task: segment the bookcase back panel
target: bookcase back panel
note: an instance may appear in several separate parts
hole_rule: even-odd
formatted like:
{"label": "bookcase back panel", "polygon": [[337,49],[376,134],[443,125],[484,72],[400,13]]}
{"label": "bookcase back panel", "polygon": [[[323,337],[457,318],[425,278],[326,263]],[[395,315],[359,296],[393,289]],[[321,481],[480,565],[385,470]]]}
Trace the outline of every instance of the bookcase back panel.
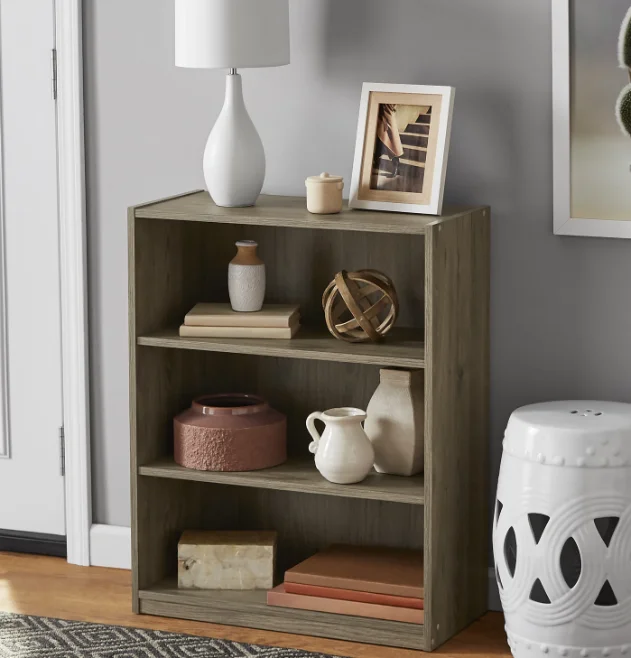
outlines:
{"label": "bookcase back panel", "polygon": [[227,267],[236,252],[234,244],[237,239],[253,239],[259,243],[258,253],[266,265],[266,303],[295,303],[300,305],[303,323],[313,326],[325,326],[321,302],[323,292],[336,273],[343,269],[350,271],[367,268],[381,270],[393,280],[399,297],[401,311],[397,326],[423,328],[424,321],[424,236],[419,236],[310,229],[212,224],[146,219],[137,219],[134,239],[137,331],[142,334],[181,324],[185,314],[197,302],[228,302]]}
{"label": "bookcase back panel", "polygon": [[284,571],[323,548],[335,543],[416,548],[421,548],[423,539],[423,514],[417,506],[385,502],[338,498],[300,493],[243,488],[213,484],[139,477],[143,497],[152,504],[139,512],[140,537],[144,556],[140,588],[149,587],[177,572],[177,542],[183,530],[274,530],[278,532],[278,544],[276,578],[281,581]]}
{"label": "bookcase back panel", "polygon": [[229,487],[238,505],[236,522],[240,528],[270,529],[279,531],[278,562],[279,574],[318,551],[334,543],[415,548],[421,548],[423,541],[423,510],[417,506],[369,500],[350,499],[299,493]]}
{"label": "bookcase back panel", "polygon": [[138,433],[138,465],[173,454],[173,416],[189,407],[193,398],[208,393],[255,393],[263,396],[276,409],[288,416],[288,452],[291,457],[309,457],[308,446],[311,440],[305,426],[306,417],[313,411],[345,406],[365,409],[379,382],[379,368],[374,366],[307,360],[166,349],[140,346],[137,350],[137,390],[136,429]]}

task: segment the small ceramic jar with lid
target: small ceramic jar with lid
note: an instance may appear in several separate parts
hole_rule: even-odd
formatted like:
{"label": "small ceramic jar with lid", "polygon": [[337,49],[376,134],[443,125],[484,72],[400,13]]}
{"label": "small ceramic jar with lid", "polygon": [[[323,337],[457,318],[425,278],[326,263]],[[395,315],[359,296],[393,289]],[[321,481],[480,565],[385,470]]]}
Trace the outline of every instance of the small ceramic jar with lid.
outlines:
{"label": "small ceramic jar with lid", "polygon": [[307,208],[309,212],[317,214],[331,214],[340,212],[342,208],[342,192],[344,185],[342,176],[333,176],[325,172],[317,176],[311,176],[306,179],[307,197]]}

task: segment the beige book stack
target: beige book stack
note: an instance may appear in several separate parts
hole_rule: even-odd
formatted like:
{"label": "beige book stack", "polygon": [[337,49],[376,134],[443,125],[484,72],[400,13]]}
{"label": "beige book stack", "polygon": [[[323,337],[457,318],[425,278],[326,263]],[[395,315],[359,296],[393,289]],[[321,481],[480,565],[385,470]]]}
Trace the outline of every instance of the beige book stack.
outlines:
{"label": "beige book stack", "polygon": [[241,312],[233,311],[229,303],[199,303],[187,314],[179,332],[181,337],[242,338],[288,339],[294,337],[300,326],[299,306],[286,304],[266,304],[260,311],[252,312]]}

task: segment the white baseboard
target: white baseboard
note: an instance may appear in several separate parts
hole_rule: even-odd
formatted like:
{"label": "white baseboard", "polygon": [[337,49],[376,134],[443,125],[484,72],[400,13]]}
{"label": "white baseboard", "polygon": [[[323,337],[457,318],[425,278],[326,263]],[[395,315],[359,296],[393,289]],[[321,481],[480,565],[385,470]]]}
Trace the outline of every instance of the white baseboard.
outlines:
{"label": "white baseboard", "polygon": [[90,565],[94,566],[124,569],[131,569],[131,529],[127,527],[99,524],[93,524],[90,529]]}

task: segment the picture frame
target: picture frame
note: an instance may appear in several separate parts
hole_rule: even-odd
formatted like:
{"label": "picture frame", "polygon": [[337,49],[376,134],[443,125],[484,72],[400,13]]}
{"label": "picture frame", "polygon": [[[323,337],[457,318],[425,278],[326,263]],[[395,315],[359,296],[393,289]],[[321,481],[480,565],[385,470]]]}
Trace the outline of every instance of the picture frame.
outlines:
{"label": "picture frame", "polygon": [[377,83],[364,83],[362,88],[349,202],[351,208],[438,215],[442,210],[455,92],[454,87]]}
{"label": "picture frame", "polygon": [[[573,0],[552,0],[553,94],[553,178],[554,182],[553,229],[556,235],[620,238],[631,238],[631,140],[624,135],[616,119],[615,101],[631,79],[631,68],[627,79],[622,62],[622,33],[614,27],[622,23],[625,10],[631,11],[628,0],[608,0],[590,5],[583,0],[578,6]],[[604,118],[596,131],[584,117],[594,112],[596,105]],[[611,169],[610,180],[604,184],[588,179],[603,175],[603,162]],[[626,150],[624,139],[628,140],[628,159],[620,155],[618,146],[612,146],[618,139]],[[630,208],[627,219],[613,217],[620,214],[615,208]],[[584,12],[595,9],[602,13],[584,16]],[[587,154],[581,164],[582,153]],[[598,87],[599,95],[593,92]]]}

